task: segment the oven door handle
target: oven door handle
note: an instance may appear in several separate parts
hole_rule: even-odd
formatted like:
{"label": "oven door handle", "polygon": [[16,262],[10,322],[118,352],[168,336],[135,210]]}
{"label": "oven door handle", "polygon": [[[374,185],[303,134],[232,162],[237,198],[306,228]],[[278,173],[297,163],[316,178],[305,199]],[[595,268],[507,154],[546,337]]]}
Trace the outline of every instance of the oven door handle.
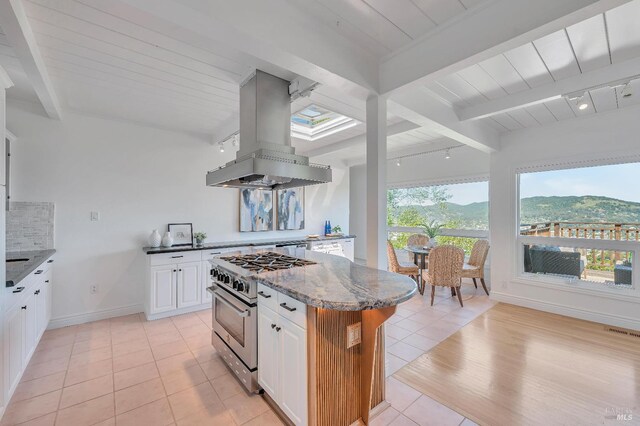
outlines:
{"label": "oven door handle", "polygon": [[230,302],[222,295],[220,291],[214,290],[213,292],[216,297],[217,295],[217,299],[222,302],[234,311],[237,315],[241,317],[245,317],[249,316],[250,312],[249,310],[244,310],[238,309],[235,305]]}

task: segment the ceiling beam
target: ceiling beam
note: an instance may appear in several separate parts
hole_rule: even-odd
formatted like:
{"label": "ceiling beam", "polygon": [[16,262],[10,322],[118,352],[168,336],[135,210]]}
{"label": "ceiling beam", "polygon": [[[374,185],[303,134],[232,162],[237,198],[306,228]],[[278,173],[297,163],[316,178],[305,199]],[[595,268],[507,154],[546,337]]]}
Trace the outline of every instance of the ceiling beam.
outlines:
{"label": "ceiling beam", "polygon": [[21,0],[1,0],[0,5],[0,25],[30,82],[45,111],[50,118],[61,119],[61,108],[48,74],[22,4]]}
{"label": "ceiling beam", "polygon": [[289,78],[300,75],[323,84],[341,89],[347,93],[360,92],[360,97],[366,96],[366,92],[378,89],[378,60],[372,55],[359,48],[351,41],[301,9],[294,7],[286,0],[248,0],[244,1],[212,0],[208,1],[194,0],[183,0],[179,2],[172,0],[112,0],[105,2],[98,0],[86,0],[92,5],[118,16],[126,15],[128,20],[148,28],[168,34],[194,46],[206,49],[212,43],[218,43],[228,49],[241,52],[254,59],[253,66],[283,78]]}
{"label": "ceiling beam", "polygon": [[388,93],[410,85],[425,84],[443,76],[448,75],[492,57],[589,18],[625,3],[631,0],[489,0],[479,7],[470,9],[459,17],[434,29],[405,47],[397,50],[383,59],[380,68],[380,93]]}
{"label": "ceiling beam", "polygon": [[[309,157],[313,157],[327,154],[344,149],[359,145],[364,145],[366,142],[366,133],[352,137],[332,144],[320,147],[303,152],[301,153]],[[419,125],[405,120],[392,125],[387,126],[387,136],[388,138],[394,135],[400,134],[420,127]]]}
{"label": "ceiling beam", "polygon": [[425,87],[410,92],[405,90],[390,96],[388,108],[389,112],[408,120],[448,138],[469,146],[484,152],[490,153],[499,150],[499,138],[497,132],[482,123],[469,121],[465,122],[460,122],[452,106],[446,104]]}
{"label": "ceiling beam", "polygon": [[638,78],[640,71],[640,57],[631,60],[601,68],[548,84],[489,101],[476,105],[464,107],[457,110],[458,117],[462,120],[473,120],[482,118],[559,98],[563,95],[587,90],[591,88],[601,87],[609,83],[632,77]]}

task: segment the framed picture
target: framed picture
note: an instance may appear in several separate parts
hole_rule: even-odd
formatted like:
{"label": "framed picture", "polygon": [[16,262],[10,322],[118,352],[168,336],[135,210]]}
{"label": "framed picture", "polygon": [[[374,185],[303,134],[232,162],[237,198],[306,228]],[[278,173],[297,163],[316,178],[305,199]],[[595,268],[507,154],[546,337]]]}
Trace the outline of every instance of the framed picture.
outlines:
{"label": "framed picture", "polygon": [[301,230],[305,228],[304,187],[298,187],[276,191],[277,215],[276,221],[277,225],[276,230]]}
{"label": "framed picture", "polygon": [[192,223],[177,223],[173,224],[168,224],[168,230],[173,238],[174,242],[173,246],[184,246],[193,244],[193,236]]}
{"label": "framed picture", "polygon": [[249,189],[240,189],[240,232],[249,232],[268,231],[273,230],[273,191],[269,190]]}

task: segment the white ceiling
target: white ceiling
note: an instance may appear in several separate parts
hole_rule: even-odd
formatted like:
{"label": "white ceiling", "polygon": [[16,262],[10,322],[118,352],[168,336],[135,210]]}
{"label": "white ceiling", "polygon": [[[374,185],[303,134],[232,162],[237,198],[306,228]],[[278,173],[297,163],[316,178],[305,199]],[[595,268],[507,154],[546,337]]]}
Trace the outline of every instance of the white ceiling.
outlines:
{"label": "white ceiling", "polygon": [[[264,67],[266,59],[255,52],[245,53],[241,44],[213,42],[197,32],[170,22],[170,16],[148,14],[152,4],[172,5],[170,0],[142,5],[148,15],[138,15],[130,0],[22,0],[27,17],[57,96],[64,107],[89,114],[133,121],[153,126],[202,135],[209,140],[227,131],[238,114],[238,85],[252,69]],[[481,104],[640,57],[640,0],[633,0],[621,6],[441,78],[412,94],[415,103],[422,103],[429,92],[447,112],[433,116],[435,125],[429,125],[431,109],[426,109],[422,120],[393,111],[422,126],[388,137],[388,151],[399,152],[445,144],[456,145],[461,141],[443,138],[448,119],[457,117],[450,111]],[[291,16],[299,16],[306,25],[317,24],[309,33],[324,36],[328,32],[340,35],[338,42],[366,51],[378,63],[476,15],[498,0],[274,0],[273,7],[286,7]],[[293,139],[293,143],[300,153],[335,146],[335,156],[346,160],[364,155],[365,113],[366,89],[352,93],[337,79],[329,78],[308,98],[299,99],[291,105],[294,112],[314,103],[359,120],[357,126],[314,142]],[[493,129],[493,134],[605,111],[640,102],[640,81],[634,81],[636,96],[622,99],[616,89],[606,88],[589,91],[590,108],[582,112],[563,98],[496,114],[476,121]],[[39,102],[38,97],[4,34],[0,33],[0,65],[6,68],[16,86],[8,90],[8,98]],[[277,50],[266,69],[288,79],[297,75],[278,63],[281,58],[304,72],[314,60],[301,56],[285,57]],[[319,55],[329,66],[316,74],[321,76],[342,65],[328,60],[336,50],[336,40],[328,36],[326,45],[313,39],[299,41],[303,52],[318,46]],[[207,11],[216,14],[220,8],[229,13],[236,6],[205,0],[172,0],[204,16]],[[266,29],[265,37],[274,32],[280,37],[296,30],[292,28]],[[388,114],[388,125],[403,123],[403,118]],[[198,17],[193,15],[184,22],[191,24]],[[464,131],[459,125],[453,133]],[[236,23],[240,30],[249,30]]]}
{"label": "white ceiling", "polygon": [[483,0],[327,0],[292,0],[293,4],[310,13],[376,56],[383,56],[408,44],[412,41],[424,35],[438,26],[482,2]]}
{"label": "white ceiling", "polygon": [[[564,79],[640,56],[640,0],[635,0],[624,5],[496,56],[429,84],[427,88],[456,107],[475,105]],[[499,131],[508,131],[550,123],[579,116],[602,112],[640,103],[640,79],[632,83],[635,95],[629,98],[620,97],[620,90],[607,87],[588,92],[589,109],[579,111],[575,104],[563,98],[521,108],[482,119],[487,124]]]}

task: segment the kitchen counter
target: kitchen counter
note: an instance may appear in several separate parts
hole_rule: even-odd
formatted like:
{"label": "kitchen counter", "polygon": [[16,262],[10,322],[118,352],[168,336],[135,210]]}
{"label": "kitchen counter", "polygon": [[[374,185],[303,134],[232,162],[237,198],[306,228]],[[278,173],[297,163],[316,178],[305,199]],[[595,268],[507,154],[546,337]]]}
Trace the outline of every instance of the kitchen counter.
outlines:
{"label": "kitchen counter", "polygon": [[270,250],[317,262],[313,265],[256,274],[247,273],[245,269],[233,266],[229,267],[231,271],[243,276],[246,280],[272,288],[310,306],[341,311],[359,311],[394,306],[409,299],[415,294],[417,287],[414,281],[409,277],[356,264],[345,258],[307,250],[282,248]]}
{"label": "kitchen counter", "polygon": [[252,240],[217,242],[203,244],[202,246],[189,245],[185,246],[161,247],[143,247],[143,251],[148,255],[154,254],[169,253],[215,249],[239,247],[258,247],[262,245],[270,245],[283,243],[300,244],[304,244],[316,241],[326,241],[348,239],[355,238],[355,235],[345,235],[338,237],[331,237],[321,236],[317,238],[286,238],[272,239]]}
{"label": "kitchen counter", "polygon": [[28,259],[27,261],[21,262],[6,262],[6,287],[12,287],[18,284],[29,275],[48,258],[52,256],[57,251],[54,249],[49,249],[47,250],[24,251],[20,252],[7,252],[6,257],[7,261],[14,259]]}

